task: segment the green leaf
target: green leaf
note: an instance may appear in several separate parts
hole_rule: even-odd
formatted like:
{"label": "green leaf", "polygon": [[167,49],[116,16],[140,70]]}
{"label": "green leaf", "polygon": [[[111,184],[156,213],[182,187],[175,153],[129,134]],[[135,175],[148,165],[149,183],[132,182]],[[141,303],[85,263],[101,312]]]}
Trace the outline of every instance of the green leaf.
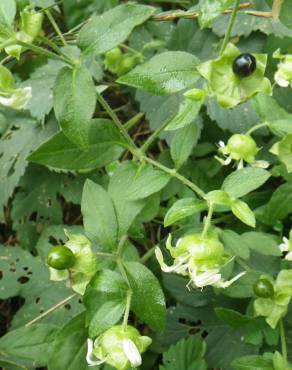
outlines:
{"label": "green leaf", "polygon": [[121,147],[125,144],[120,133],[111,120],[100,119],[96,119],[91,122],[89,144],[86,151],[76,145],[67,138],[62,131],[55,135],[36,149],[28,158],[29,161],[59,169],[76,170],[98,168],[108,164],[117,159],[121,154],[123,150]]}
{"label": "green leaf", "polygon": [[256,168],[248,167],[233,172],[223,181],[222,189],[227,192],[230,196],[235,198],[239,198],[258,188],[266,182],[269,178],[271,176],[269,172],[265,170],[260,168]]}
{"label": "green leaf", "polygon": [[288,173],[292,172],[292,152],[291,148],[292,142],[292,133],[287,135],[286,135],[282,140],[274,144],[272,148],[271,147],[270,152],[278,156],[280,161],[285,164]]}
{"label": "green leaf", "polygon": [[124,301],[108,301],[101,305],[95,314],[90,322],[89,327],[89,335],[92,339],[96,337],[108,329],[116,324],[122,317],[126,307],[125,299]]}
{"label": "green leaf", "polygon": [[273,193],[271,198],[264,208],[264,221],[273,226],[277,220],[281,220],[283,219],[292,212],[292,184],[286,183],[287,184],[280,185]]}
{"label": "green leaf", "polygon": [[230,109],[226,109],[222,108],[214,98],[209,98],[206,102],[207,108],[207,112],[210,118],[215,121],[220,128],[224,130],[228,130],[233,133],[246,133],[249,129],[261,121],[253,106],[251,101],[246,102],[236,106]]}
{"label": "green leaf", "polygon": [[225,10],[233,5],[233,0],[200,0],[199,3],[200,14],[199,17],[199,23],[201,27],[201,28],[205,28],[209,26],[212,22],[214,20]]}
{"label": "green leaf", "polygon": [[87,370],[88,366],[86,361],[87,343],[87,333],[85,326],[84,313],[77,316],[61,329],[56,338],[53,344],[52,350],[52,354],[49,360],[48,365],[48,370]]}
{"label": "green leaf", "polygon": [[206,202],[192,198],[183,198],[185,199],[180,199],[175,202],[167,212],[164,219],[164,226],[166,227],[171,225],[182,219],[205,210],[208,208]]}
{"label": "green leaf", "polygon": [[104,53],[125,41],[135,27],[145,22],[154,12],[156,8],[148,6],[135,4],[123,4],[112,9],[99,16],[94,17],[91,21],[82,28],[79,34],[78,41],[79,48],[93,50],[98,53]]}
{"label": "green leaf", "polygon": [[203,358],[205,354],[206,348],[206,343],[202,339],[200,335],[190,336],[190,337],[186,339],[182,339],[174,345],[169,348],[167,352],[163,353],[163,365],[159,365],[159,370],[176,370],[180,369],[187,370],[207,370],[207,364]]}
{"label": "green leaf", "polygon": [[117,82],[140,89],[146,90],[146,91],[156,95],[162,95],[171,94],[182,90],[194,84],[198,80],[199,76],[195,66],[198,65],[199,61],[195,56],[189,53],[178,51],[168,51],[157,55],[145,63],[136,67],[129,73],[119,78]]}
{"label": "green leaf", "polygon": [[87,234],[92,240],[96,241],[102,250],[115,250],[117,247],[117,238],[118,228],[114,205],[108,193],[99,185],[89,180],[87,180],[84,186],[81,205],[83,216],[85,230]]}
{"label": "green leaf", "polygon": [[230,206],[232,200],[231,200],[229,195],[227,192],[220,190],[213,190],[205,195],[204,199],[211,203],[219,205]]}
{"label": "green leaf", "polygon": [[131,308],[141,321],[145,323],[155,330],[161,331],[165,328],[166,313],[165,298],[159,282],[150,270],[140,263],[134,262],[127,262],[125,266],[132,290],[133,290],[133,296]]}
{"label": "green leaf", "polygon": [[233,255],[248,260],[250,256],[249,246],[243,239],[241,235],[239,235],[233,231],[224,229],[220,235],[220,238],[224,244],[226,250]]}
{"label": "green leaf", "polygon": [[55,338],[58,328],[57,326],[45,324],[37,324],[32,326],[20,328],[9,332],[0,339],[0,360],[3,356],[7,362],[12,355],[14,359],[19,357],[20,363],[23,359],[29,361],[31,367],[39,367],[46,366],[48,358],[50,354],[50,347]]}
{"label": "green leaf", "polygon": [[261,232],[248,232],[241,235],[243,242],[247,244],[249,248],[261,254],[271,256],[281,256],[282,252],[280,250],[278,246],[278,244],[273,235]]}
{"label": "green leaf", "polygon": [[234,215],[244,223],[248,225],[248,226],[255,227],[256,223],[255,217],[253,212],[245,202],[238,200],[234,200],[231,205],[231,209]]}
{"label": "green leaf", "polygon": [[257,67],[254,73],[248,77],[240,79],[233,73],[232,64],[235,58],[240,55],[240,51],[237,47],[230,43],[229,43],[224,52],[219,58],[206,62],[198,66],[197,68],[200,73],[208,82],[208,86],[211,92],[215,95],[220,105],[224,108],[231,108],[247,100],[258,93],[263,93],[269,95],[273,94],[270,81],[264,76],[267,62],[267,55],[263,54],[254,54],[257,60]]}
{"label": "green leaf", "polygon": [[273,364],[272,360],[263,358],[264,357],[256,355],[253,355],[249,356],[245,356],[235,359],[232,363],[232,367],[236,370],[274,370]]}
{"label": "green leaf", "polygon": [[260,117],[263,122],[268,122],[281,119],[287,120],[291,120],[292,118],[292,114],[288,112],[281,106],[279,104],[275,98],[270,96],[262,95],[264,94],[259,94],[252,99],[252,103],[257,113]]}
{"label": "green leaf", "polygon": [[108,189],[108,191],[113,200],[116,211],[119,227],[119,237],[125,235],[135,218],[142,210],[147,202],[146,197],[156,193],[168,183],[169,177],[160,171],[155,170],[150,166],[147,165],[137,166],[134,162],[127,161],[120,165],[111,177]]}
{"label": "green leaf", "polygon": [[37,126],[35,122],[24,116],[16,116],[13,114],[6,117],[14,122],[13,130],[7,132],[0,140],[0,185],[2,190],[0,194],[0,216],[1,218],[2,208],[7,202],[25,171],[27,164],[26,158],[41,142],[54,133],[56,128],[54,124],[50,122],[43,128]]}
{"label": "green leaf", "polygon": [[198,122],[192,122],[192,123],[176,131],[174,136],[171,142],[170,150],[172,159],[173,159],[176,168],[180,168],[186,161],[190,155],[194,146],[196,145],[200,135],[201,128]]}
{"label": "green leaf", "polygon": [[220,307],[216,308],[215,309],[215,313],[219,319],[223,321],[227,324],[233,327],[237,328],[243,326],[253,320],[253,318],[252,317],[241,314],[241,313],[231,309]]}
{"label": "green leaf", "polygon": [[73,69],[66,67],[59,72],[57,77],[54,89],[54,108],[57,119],[64,133],[70,141],[82,147],[88,147],[89,137],[89,127],[92,123],[91,119],[95,110],[96,104],[96,94],[95,87],[90,73],[85,67],[77,67]]}
{"label": "green leaf", "polygon": [[270,121],[268,123],[268,127],[276,133],[274,134],[280,135],[278,136],[283,136],[286,134],[292,134],[292,123],[291,119],[276,119],[278,120]]}
{"label": "green leaf", "polygon": [[187,126],[193,123],[197,116],[201,108],[203,101],[203,99],[197,100],[195,101],[190,99],[187,99],[183,100],[179,107],[179,110],[177,114],[171,120],[167,126],[165,130],[168,131],[176,130],[183,127]]}
{"label": "green leaf", "polygon": [[0,6],[0,35],[2,32],[2,27],[4,28],[8,26],[11,26],[12,23],[16,14],[16,5],[15,0],[4,0],[6,1],[1,1]]}

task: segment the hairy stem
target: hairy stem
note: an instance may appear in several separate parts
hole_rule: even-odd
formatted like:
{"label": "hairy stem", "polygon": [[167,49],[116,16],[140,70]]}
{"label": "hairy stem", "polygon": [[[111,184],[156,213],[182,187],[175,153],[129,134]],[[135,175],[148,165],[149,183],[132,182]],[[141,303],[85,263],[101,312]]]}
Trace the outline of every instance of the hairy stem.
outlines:
{"label": "hairy stem", "polygon": [[278,20],[280,15],[281,9],[283,4],[283,0],[275,0],[273,1],[272,12],[272,16],[274,20]]}
{"label": "hairy stem", "polygon": [[55,21],[55,20],[50,11],[51,10],[45,10],[45,13],[53,27],[55,31],[59,37],[64,46],[67,46],[67,43],[60,29]]}
{"label": "hairy stem", "polygon": [[168,125],[173,117],[171,117],[164,121],[149,137],[145,142],[141,148],[142,153],[145,153],[146,151],[149,147],[156,139],[159,135]]}
{"label": "hairy stem", "polygon": [[227,45],[229,41],[234,23],[236,18],[237,12],[239,8],[240,0],[235,0],[233,10],[231,14],[227,28],[225,35],[220,52],[220,54],[221,56],[224,52]]}
{"label": "hairy stem", "polygon": [[211,221],[213,213],[214,207],[213,203],[210,203],[209,206],[208,214],[204,224],[204,227],[202,233],[202,237],[205,237],[211,225]]}
{"label": "hairy stem", "polygon": [[48,315],[52,313],[63,306],[67,303],[72,299],[77,296],[77,293],[74,293],[49,309],[26,324],[25,323],[25,327],[31,326],[32,325],[37,322],[41,320]]}

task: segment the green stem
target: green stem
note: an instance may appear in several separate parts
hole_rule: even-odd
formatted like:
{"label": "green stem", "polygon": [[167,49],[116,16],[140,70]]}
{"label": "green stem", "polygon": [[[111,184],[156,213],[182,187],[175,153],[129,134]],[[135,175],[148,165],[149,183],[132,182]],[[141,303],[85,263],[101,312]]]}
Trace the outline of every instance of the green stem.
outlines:
{"label": "green stem", "polygon": [[101,257],[116,258],[116,256],[114,254],[102,252],[97,252],[96,255]]}
{"label": "green stem", "polygon": [[124,137],[128,144],[128,148],[134,157],[135,156],[139,161],[143,162],[145,161],[149,163],[167,173],[172,177],[176,178],[190,188],[201,197],[204,198],[205,194],[203,190],[195,184],[183,176],[176,172],[176,170],[167,167],[156,161],[151,159],[144,155],[140,152],[139,148],[137,148],[134,142],[121,122],[115,113],[100,93],[97,92],[97,99],[102,106],[108,114],[112,119],[115,124],[120,131],[121,135]]}
{"label": "green stem", "polygon": [[155,253],[155,250],[156,246],[155,246],[150,249],[141,257],[140,262],[143,264],[147,262]]}
{"label": "green stem", "polygon": [[144,156],[143,159],[147,162],[167,173],[171,176],[178,179],[180,181],[191,189],[201,197],[204,198],[205,194],[203,190],[201,189],[195,184],[186,178],[182,175],[181,175],[173,169],[171,169],[156,161]]}
{"label": "green stem", "polygon": [[127,148],[131,151],[133,155],[137,155],[138,150],[134,142],[128,133],[126,129],[119,119],[115,113],[103,97],[98,91],[97,94],[97,99],[101,105],[105,110],[113,121],[119,130],[121,134],[125,139],[130,148]]}
{"label": "green stem", "polygon": [[[46,44],[51,48],[57,53],[65,58],[69,59],[67,55],[52,41],[46,37],[42,36],[38,36],[38,40]],[[73,64],[73,61],[72,62]]]}
{"label": "green stem", "polygon": [[249,129],[246,133],[246,135],[249,135],[255,131],[263,127],[265,127],[269,126],[269,123],[267,122],[263,122],[265,123],[261,123],[256,125]]}
{"label": "green stem", "polygon": [[117,258],[116,262],[117,262],[118,267],[122,276],[126,282],[129,288],[131,288],[129,280],[124,266],[123,261],[121,258]]}
{"label": "green stem", "polygon": [[236,257],[236,261],[244,270],[249,271],[251,270],[249,266],[239,257]]}
{"label": "green stem", "polygon": [[125,236],[122,236],[119,242],[117,250],[117,257],[120,258],[121,258],[123,253],[123,249],[127,240],[127,235],[123,235]]}
{"label": "green stem", "polygon": [[129,318],[131,303],[133,291],[129,289],[127,292],[126,302],[126,306],[123,319],[123,323],[122,325],[124,330],[128,329],[127,328],[128,320]]}
{"label": "green stem", "polygon": [[220,52],[220,54],[221,56],[224,52],[227,45],[229,41],[233,26],[236,18],[237,12],[239,8],[240,0],[235,0],[233,10],[231,15],[229,21],[225,35]]}
{"label": "green stem", "polygon": [[45,13],[53,27],[55,31],[59,37],[64,46],[67,46],[67,43],[60,29],[55,21],[55,20],[50,11],[51,10],[46,10]]}
{"label": "green stem", "polygon": [[211,225],[211,221],[214,209],[214,204],[212,203],[210,203],[209,206],[208,214],[204,224],[204,227],[202,233],[202,237],[205,237]]}
{"label": "green stem", "polygon": [[283,0],[275,0],[273,1],[272,12],[272,16],[274,20],[278,20],[280,15],[281,9],[283,4]]}
{"label": "green stem", "polygon": [[287,348],[285,332],[284,324],[283,319],[281,319],[279,324],[280,330],[281,346],[282,350],[282,354],[286,362],[287,362]]}
{"label": "green stem", "polygon": [[172,119],[174,117],[171,117],[163,122],[162,125],[157,128],[149,137],[145,142],[141,148],[141,152],[143,153],[147,152],[146,151],[149,147],[156,139],[159,135],[168,125]]}
{"label": "green stem", "polygon": [[139,113],[138,113],[124,124],[124,128],[128,131],[137,124],[139,123],[144,116],[145,114],[141,112]]}
{"label": "green stem", "polygon": [[15,44],[17,44],[24,47],[36,52],[36,53],[47,56],[47,57],[52,59],[61,61],[74,67],[75,65],[70,59],[62,57],[43,48],[37,46],[31,43],[25,42],[18,40],[17,41],[16,39]]}

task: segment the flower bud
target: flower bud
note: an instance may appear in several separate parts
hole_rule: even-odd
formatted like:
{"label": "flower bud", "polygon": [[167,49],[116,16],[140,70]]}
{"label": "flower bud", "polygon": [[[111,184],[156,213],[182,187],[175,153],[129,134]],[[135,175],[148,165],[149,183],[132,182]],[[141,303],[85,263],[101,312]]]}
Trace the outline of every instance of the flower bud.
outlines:
{"label": "flower bud", "polygon": [[232,159],[237,160],[243,160],[248,163],[252,163],[255,162],[255,157],[258,151],[256,143],[251,136],[243,134],[233,134],[228,141],[226,147],[221,148],[220,150],[224,154],[229,155]]}

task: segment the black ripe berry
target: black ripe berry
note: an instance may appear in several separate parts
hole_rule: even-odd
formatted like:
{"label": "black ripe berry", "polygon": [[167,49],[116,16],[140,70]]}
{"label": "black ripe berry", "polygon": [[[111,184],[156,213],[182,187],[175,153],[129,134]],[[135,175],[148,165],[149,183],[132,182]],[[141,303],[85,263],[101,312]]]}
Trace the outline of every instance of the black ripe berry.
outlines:
{"label": "black ripe berry", "polygon": [[242,78],[250,76],[256,69],[256,59],[253,55],[246,53],[244,54],[240,54],[233,62],[232,68],[235,75],[236,75]]}

